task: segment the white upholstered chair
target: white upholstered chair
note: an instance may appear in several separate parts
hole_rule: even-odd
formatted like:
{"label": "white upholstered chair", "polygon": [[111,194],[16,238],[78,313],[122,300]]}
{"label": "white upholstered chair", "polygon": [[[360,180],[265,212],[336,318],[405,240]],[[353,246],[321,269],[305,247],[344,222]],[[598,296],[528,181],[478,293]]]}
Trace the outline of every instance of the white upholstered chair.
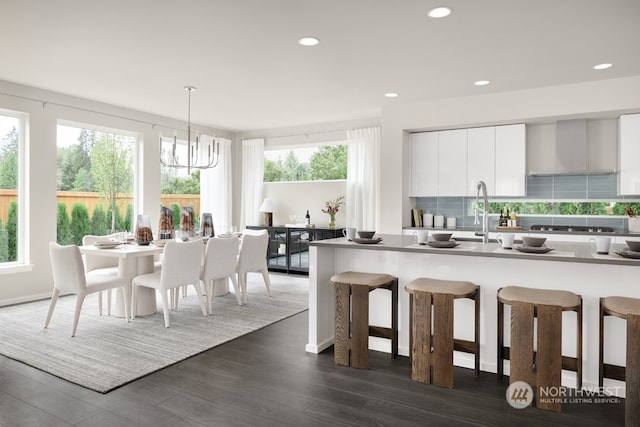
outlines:
{"label": "white upholstered chair", "polygon": [[271,287],[267,263],[267,252],[269,241],[268,229],[256,230],[245,229],[243,233],[238,259],[237,270],[239,284],[242,291],[243,303],[247,303],[247,272],[261,272],[268,294],[271,298],[270,286]]}
{"label": "white upholstered chair", "polygon": [[133,279],[132,317],[135,317],[138,294],[138,288],[142,286],[156,289],[160,292],[162,301],[165,327],[170,327],[169,314],[169,309],[173,307],[173,299],[169,295],[169,290],[174,290],[182,286],[193,285],[200,302],[203,315],[207,316],[205,301],[200,282],[200,272],[202,260],[203,244],[201,239],[189,242],[169,241],[164,248],[164,254],[161,271],[137,276]]}
{"label": "white upholstered chair", "polygon": [[[89,275],[105,275],[118,276],[118,259],[116,258],[99,256],[89,254],[85,254],[84,256],[85,272]],[[93,245],[97,240],[110,239],[117,239],[117,233],[103,236],[91,235],[85,235],[82,240],[83,246]],[[107,314],[111,315],[111,291],[110,288],[107,292]],[[102,300],[103,293],[99,292],[99,314],[102,315],[103,305]]]}
{"label": "white upholstered chair", "polygon": [[205,293],[207,300],[207,308],[210,315],[212,313],[211,306],[211,299],[213,296],[213,280],[229,278],[233,285],[237,300],[238,305],[242,305],[242,297],[236,276],[236,267],[238,256],[240,243],[239,238],[234,236],[229,238],[210,238],[207,242],[202,272],[200,277],[204,285]]}
{"label": "white upholstered chair", "polygon": [[[84,268],[82,256],[78,247],[74,245],[66,246],[62,246],[54,242],[50,242],[49,247],[53,275],[54,285],[51,301],[44,327],[47,328],[49,324],[58,298],[61,293],[67,293],[76,294],[76,304],[71,336],[75,336],[79,317],[85,297],[89,294],[119,287],[125,287],[125,281],[117,276],[107,275],[87,275]],[[125,320],[128,320],[128,310],[125,305]]]}

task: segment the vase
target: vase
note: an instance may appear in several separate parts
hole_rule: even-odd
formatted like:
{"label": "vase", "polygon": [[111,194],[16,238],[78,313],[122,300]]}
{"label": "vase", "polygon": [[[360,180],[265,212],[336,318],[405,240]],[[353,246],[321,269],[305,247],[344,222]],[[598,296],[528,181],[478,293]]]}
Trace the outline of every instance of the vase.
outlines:
{"label": "vase", "polygon": [[330,229],[335,229],[336,227],[335,218],[335,214],[331,214],[330,212],[330,221],[328,227]]}

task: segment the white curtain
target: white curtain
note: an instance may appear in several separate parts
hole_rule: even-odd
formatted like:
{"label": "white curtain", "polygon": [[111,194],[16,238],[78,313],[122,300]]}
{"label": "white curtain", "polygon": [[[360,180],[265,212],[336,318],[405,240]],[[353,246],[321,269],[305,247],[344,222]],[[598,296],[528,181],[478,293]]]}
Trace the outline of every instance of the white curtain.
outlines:
{"label": "white curtain", "polygon": [[[211,169],[207,169],[201,170],[200,178],[201,194],[201,213],[211,213],[213,218],[215,234],[225,232],[226,227],[232,225],[232,169],[231,140],[223,138],[215,138],[215,142],[219,144],[219,160],[217,166]],[[207,135],[200,135],[201,146],[206,146],[211,143],[214,139]]]}
{"label": "white curtain", "polygon": [[264,170],[264,138],[246,140],[242,140],[242,199],[240,223],[240,231],[248,225],[257,225],[261,224],[259,211],[262,201],[262,190]]}
{"label": "white curtain", "polygon": [[347,132],[348,155],[346,207],[346,226],[367,230],[375,230],[376,225],[377,197],[380,163],[380,138],[381,130],[380,127],[356,129]]}

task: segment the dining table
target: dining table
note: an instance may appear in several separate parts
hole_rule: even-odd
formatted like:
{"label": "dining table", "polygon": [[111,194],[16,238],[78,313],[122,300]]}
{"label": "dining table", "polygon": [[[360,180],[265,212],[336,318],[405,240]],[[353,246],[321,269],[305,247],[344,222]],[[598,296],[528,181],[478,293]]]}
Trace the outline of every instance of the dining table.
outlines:
{"label": "dining table", "polygon": [[[114,314],[119,317],[125,317],[124,306],[125,302],[131,306],[132,296],[132,279],[138,275],[154,272],[154,256],[163,253],[164,248],[153,244],[146,245],[130,244],[122,244],[112,248],[102,248],[92,245],[79,246],[81,253],[99,256],[118,258],[118,276],[125,279],[126,285],[124,288],[118,288],[116,292],[116,301]],[[157,312],[156,299],[156,290],[151,288],[140,287],[138,295],[137,310],[137,315],[141,316],[153,314]]]}

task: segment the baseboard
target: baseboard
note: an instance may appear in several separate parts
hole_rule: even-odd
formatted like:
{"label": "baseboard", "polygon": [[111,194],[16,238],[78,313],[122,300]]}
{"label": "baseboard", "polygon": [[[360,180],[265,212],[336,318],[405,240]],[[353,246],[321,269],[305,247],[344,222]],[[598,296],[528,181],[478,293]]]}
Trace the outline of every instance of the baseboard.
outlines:
{"label": "baseboard", "polygon": [[51,298],[51,292],[44,293],[26,296],[15,298],[8,299],[4,299],[0,300],[0,307],[8,306],[13,305],[36,301]]}

